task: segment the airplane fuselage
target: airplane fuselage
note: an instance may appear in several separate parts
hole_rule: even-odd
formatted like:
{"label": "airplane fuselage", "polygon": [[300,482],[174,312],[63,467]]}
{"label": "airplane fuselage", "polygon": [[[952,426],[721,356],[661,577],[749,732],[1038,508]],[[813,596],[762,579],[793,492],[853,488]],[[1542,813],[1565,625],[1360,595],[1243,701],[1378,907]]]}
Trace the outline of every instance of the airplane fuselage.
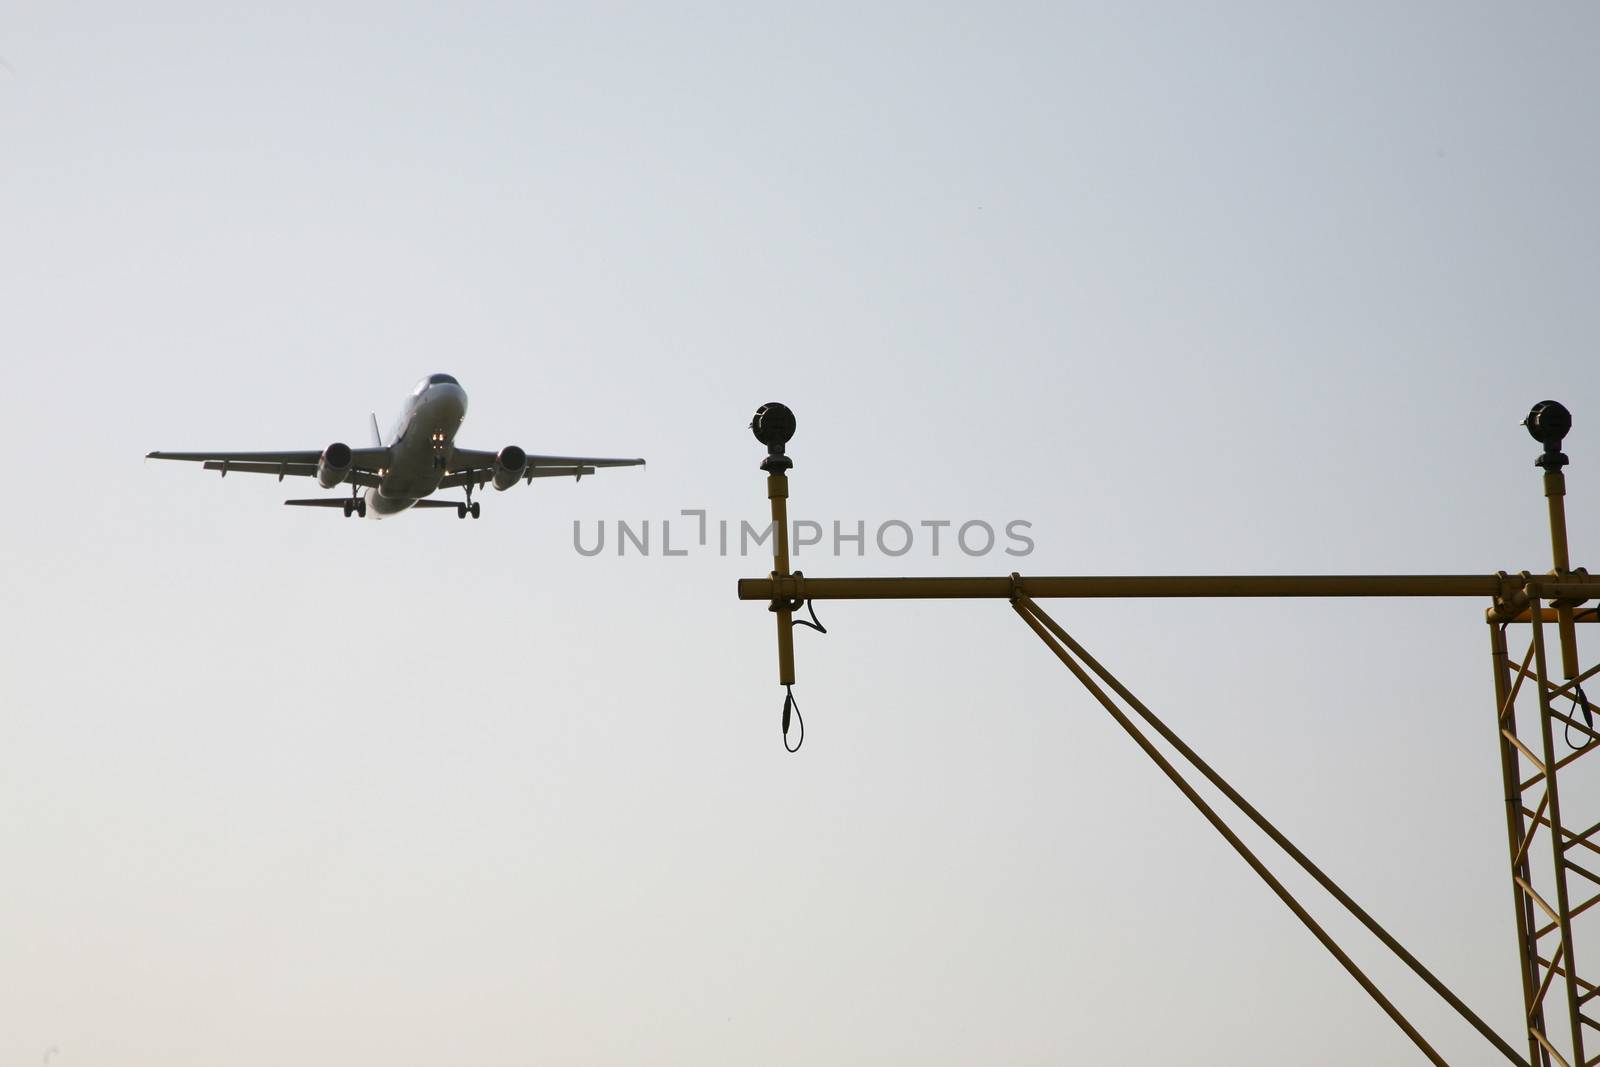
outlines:
{"label": "airplane fuselage", "polygon": [[419,500],[435,492],[449,468],[455,437],[467,413],[468,403],[464,389],[449,376],[437,375],[418,384],[390,436],[390,466],[381,472],[380,486],[366,490],[367,515],[374,518],[397,514],[411,507]]}

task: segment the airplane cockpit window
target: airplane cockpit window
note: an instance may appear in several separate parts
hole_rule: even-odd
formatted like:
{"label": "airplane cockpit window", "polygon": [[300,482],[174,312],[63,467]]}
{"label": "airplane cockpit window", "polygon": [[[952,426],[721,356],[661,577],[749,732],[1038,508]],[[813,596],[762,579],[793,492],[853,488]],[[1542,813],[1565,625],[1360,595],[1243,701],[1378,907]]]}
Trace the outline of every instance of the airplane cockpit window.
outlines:
{"label": "airplane cockpit window", "polygon": [[459,381],[449,374],[437,373],[430,375],[418,382],[413,392],[413,397],[420,397],[431,386],[437,384],[449,384],[459,386]]}

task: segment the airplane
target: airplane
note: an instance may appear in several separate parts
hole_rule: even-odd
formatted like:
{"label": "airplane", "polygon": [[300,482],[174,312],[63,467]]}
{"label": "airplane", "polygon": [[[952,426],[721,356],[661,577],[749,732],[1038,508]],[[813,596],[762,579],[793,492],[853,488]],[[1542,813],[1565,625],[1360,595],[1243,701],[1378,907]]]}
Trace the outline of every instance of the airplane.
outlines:
{"label": "airplane", "polygon": [[[338,441],[321,450],[266,452],[149,452],[146,458],[197,462],[225,477],[231,471],[277,475],[280,482],[288,475],[314,477],[325,490],[349,483],[352,496],[286,500],[285,505],[342,509],[344,516],[381,518],[412,509],[455,509],[458,518],[479,517],[482,505],[472,500],[473,489],[490,482],[500,491],[535,478],[569,476],[579,480],[600,468],[644,465],[646,460],[529,454],[514,444],[493,452],[459,448],[453,441],[467,411],[467,395],[455,377],[437,372],[421,380],[409,396],[387,446],[383,444],[373,416],[375,447],[355,448]],[[448,488],[463,488],[465,503],[431,499],[432,493]]]}

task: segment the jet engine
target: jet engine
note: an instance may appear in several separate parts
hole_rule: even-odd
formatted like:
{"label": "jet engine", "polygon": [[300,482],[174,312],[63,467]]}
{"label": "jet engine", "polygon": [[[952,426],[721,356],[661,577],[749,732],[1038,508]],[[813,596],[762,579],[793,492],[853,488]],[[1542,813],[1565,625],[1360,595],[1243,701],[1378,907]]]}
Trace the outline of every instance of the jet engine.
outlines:
{"label": "jet engine", "polygon": [[344,482],[350,473],[353,457],[351,448],[346,444],[337,442],[328,446],[322,453],[317,465],[317,479],[322,488],[330,489]]}
{"label": "jet engine", "polygon": [[508,445],[497,454],[493,478],[494,487],[498,490],[503,491],[513,487],[526,471],[527,459],[525,451],[518,446]]}

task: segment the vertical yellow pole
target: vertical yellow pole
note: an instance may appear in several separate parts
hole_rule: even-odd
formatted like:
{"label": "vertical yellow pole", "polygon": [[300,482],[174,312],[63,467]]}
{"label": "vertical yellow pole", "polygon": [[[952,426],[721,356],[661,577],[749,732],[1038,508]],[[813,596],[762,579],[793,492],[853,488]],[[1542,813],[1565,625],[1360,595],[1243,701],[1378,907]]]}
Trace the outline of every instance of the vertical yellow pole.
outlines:
{"label": "vertical yellow pole", "polygon": [[1565,832],[1558,786],[1559,755],[1555,744],[1548,669],[1541,597],[1534,597],[1529,601],[1532,611],[1531,624],[1535,656],[1535,683],[1538,688],[1543,766],[1546,789],[1546,808],[1554,867],[1555,908],[1551,918],[1560,932],[1560,965],[1554,955],[1546,966],[1565,976],[1565,986],[1571,1037],[1571,1050],[1574,1064],[1586,1066],[1589,1062],[1584,1053],[1583,1028],[1584,1017],[1580,1010],[1580,988],[1572,932],[1572,911],[1568,888]]}
{"label": "vertical yellow pole", "polygon": [[1535,918],[1531,904],[1519,884],[1531,885],[1522,792],[1519,752],[1512,740],[1516,735],[1517,725],[1514,688],[1506,638],[1506,623],[1490,623],[1498,729],[1511,861],[1512,887],[1517,923],[1517,934],[1529,1048],[1530,1064],[1536,1065],[1549,1063],[1534,1034],[1545,1032],[1544,1015],[1539,996],[1539,968]]}
{"label": "vertical yellow pole", "polygon": [[[786,445],[793,435],[797,425],[793,412],[783,404],[774,402],[758,407],[750,427],[755,436],[769,451],[760,468],[768,475],[767,486],[772,522],[774,565],[772,576],[774,580],[790,577],[787,472],[793,464],[785,452]],[[770,606],[777,618],[780,684],[786,687],[793,686],[795,679],[793,644],[793,599],[774,596]],[[786,702],[784,723],[787,728],[789,706]]]}
{"label": "vertical yellow pole", "polygon": [[[1543,445],[1543,453],[1535,462],[1543,471],[1551,533],[1554,573],[1558,580],[1570,574],[1564,502],[1565,490],[1563,470],[1569,459],[1561,450],[1562,441],[1572,426],[1571,413],[1557,401],[1547,400],[1534,405],[1524,423],[1531,436]],[[1579,671],[1572,605],[1557,598],[1552,602],[1557,618],[1563,678],[1573,680]]]}
{"label": "vertical yellow pole", "polygon": [[[774,580],[789,577],[789,554],[787,508],[787,476],[782,470],[769,474],[767,481],[774,536]],[[775,600],[774,609],[777,619],[780,685],[791,686],[795,680],[792,612]]]}
{"label": "vertical yellow pole", "polygon": [[[1544,481],[1550,524],[1554,572],[1559,577],[1569,574],[1570,564],[1564,506],[1564,475],[1559,468],[1545,470]],[[1576,677],[1579,670],[1573,609],[1571,605],[1558,600],[1556,606],[1563,679],[1570,680]]]}

